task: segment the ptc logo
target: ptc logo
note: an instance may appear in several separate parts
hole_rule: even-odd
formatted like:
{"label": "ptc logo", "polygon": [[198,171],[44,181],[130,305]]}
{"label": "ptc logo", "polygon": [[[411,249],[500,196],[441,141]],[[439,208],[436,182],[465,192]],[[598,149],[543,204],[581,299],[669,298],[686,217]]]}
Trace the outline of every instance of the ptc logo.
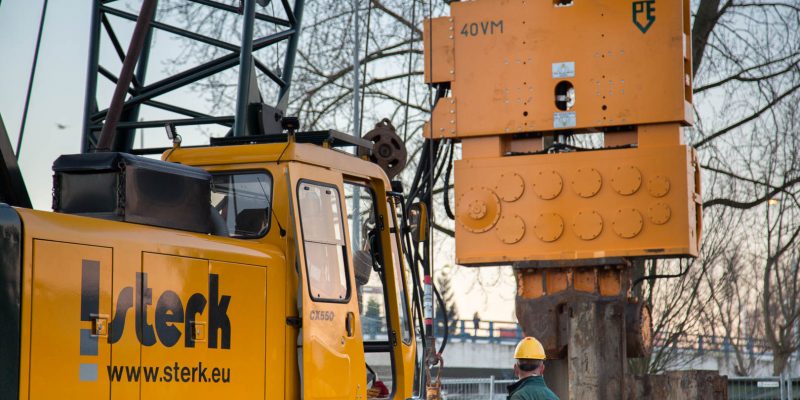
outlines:
{"label": "ptc logo", "polygon": [[655,0],[645,0],[641,1],[636,1],[632,3],[632,19],[634,24],[642,33],[646,33],[656,20],[655,11]]}

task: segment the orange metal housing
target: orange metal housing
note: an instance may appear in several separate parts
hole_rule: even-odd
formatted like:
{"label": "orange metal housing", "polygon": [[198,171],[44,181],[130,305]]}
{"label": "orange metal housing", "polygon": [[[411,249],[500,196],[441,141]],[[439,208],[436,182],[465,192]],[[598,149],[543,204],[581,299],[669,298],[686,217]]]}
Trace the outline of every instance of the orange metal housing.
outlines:
{"label": "orange metal housing", "polygon": [[[450,95],[438,100],[423,134],[432,139],[452,138],[462,143],[462,160],[455,163],[456,257],[460,264],[489,265],[534,260],[568,261],[614,257],[664,257],[697,256],[701,222],[699,171],[694,150],[681,143],[682,127],[693,123],[689,1],[637,0],[562,0],[542,1],[520,0],[452,2],[450,16],[425,21],[425,81],[450,87]],[[545,151],[554,136],[598,132],[603,135],[603,151],[565,151],[564,145],[551,154]]]}
{"label": "orange metal housing", "polygon": [[[459,138],[537,131],[578,130],[613,126],[676,122],[686,125],[693,122],[691,102],[691,50],[688,0],[668,1],[509,0],[489,1],[452,2],[451,16],[425,21],[425,81],[431,83],[450,83],[453,95],[438,102],[425,135],[435,138],[455,137]],[[574,104],[557,107],[556,102],[557,91],[574,88]]]}
{"label": "orange metal housing", "polygon": [[455,165],[456,219],[456,251],[458,263],[472,265],[506,263],[530,260],[569,260],[640,256],[656,257],[697,255],[700,233],[700,202],[699,171],[694,150],[684,145],[674,145],[556,154],[477,158],[457,161]]}

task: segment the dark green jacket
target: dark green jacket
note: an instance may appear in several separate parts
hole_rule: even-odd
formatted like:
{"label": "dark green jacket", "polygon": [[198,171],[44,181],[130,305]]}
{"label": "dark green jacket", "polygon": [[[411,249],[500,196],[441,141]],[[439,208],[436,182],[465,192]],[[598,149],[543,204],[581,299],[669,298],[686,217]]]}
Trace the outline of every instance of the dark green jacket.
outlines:
{"label": "dark green jacket", "polygon": [[559,398],[547,387],[543,377],[539,376],[531,376],[520,380],[511,385],[508,386],[509,395],[507,400],[559,400]]}

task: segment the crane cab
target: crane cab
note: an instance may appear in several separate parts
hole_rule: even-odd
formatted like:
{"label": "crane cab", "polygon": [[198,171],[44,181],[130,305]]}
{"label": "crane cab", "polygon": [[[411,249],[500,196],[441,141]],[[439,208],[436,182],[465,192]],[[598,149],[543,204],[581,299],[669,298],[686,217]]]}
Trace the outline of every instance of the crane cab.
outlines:
{"label": "crane cab", "polygon": [[[20,258],[4,257],[4,286],[19,288],[18,307],[7,303],[2,309],[20,317],[19,331],[1,344],[16,356],[2,361],[18,373],[18,398],[87,397],[98,398],[219,398],[303,398],[312,399],[367,398],[367,388],[378,379],[388,387],[390,399],[412,397],[416,342],[411,321],[398,218],[399,199],[393,196],[388,178],[378,165],[334,149],[344,143],[329,133],[320,140],[299,136],[272,143],[251,138],[244,144],[234,139],[218,141],[209,147],[169,149],[161,159],[180,168],[201,187],[208,180],[208,193],[196,190],[173,211],[158,214],[156,208],[165,206],[141,191],[137,213],[133,206],[99,212],[50,213],[24,209],[0,208],[0,221],[7,232],[17,232],[18,241],[3,240],[16,249]],[[186,221],[194,204],[208,201],[210,208],[195,207],[196,221]],[[142,185],[114,192],[129,197]],[[149,187],[158,193],[176,189],[157,185]],[[83,181],[102,183],[101,178],[82,176]],[[105,180],[120,183],[126,174]]]}
{"label": "crane cab", "polygon": [[[297,357],[287,353],[287,371],[301,371],[302,398],[330,398],[358,396],[365,387],[364,377],[379,379],[387,385],[395,398],[411,398],[416,344],[411,321],[398,218],[399,197],[391,197],[391,184],[379,165],[333,149],[352,144],[351,139],[335,132],[316,132],[293,140],[261,143],[248,137],[214,140],[215,147],[179,150],[163,156],[171,161],[199,167],[211,172],[215,183],[241,181],[251,173],[267,173],[261,177],[273,183],[272,208],[261,225],[270,227],[261,242],[284,248],[287,255],[286,293],[288,350],[297,350]],[[229,228],[234,226],[233,213],[223,215]],[[234,165],[224,163],[234,155],[238,162]],[[211,200],[213,205],[220,194],[214,193]]]}

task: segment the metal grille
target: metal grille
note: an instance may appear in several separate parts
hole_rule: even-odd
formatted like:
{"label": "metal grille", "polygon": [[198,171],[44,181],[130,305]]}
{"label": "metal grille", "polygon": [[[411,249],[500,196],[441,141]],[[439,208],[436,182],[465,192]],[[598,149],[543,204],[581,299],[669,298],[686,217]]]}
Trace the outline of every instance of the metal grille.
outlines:
{"label": "metal grille", "polygon": [[481,400],[485,399],[496,400],[502,400],[507,398],[507,386],[515,381],[513,380],[497,380],[492,376],[488,378],[449,379],[442,379],[443,393],[443,398],[450,400]]}
{"label": "metal grille", "polygon": [[760,378],[740,377],[730,377],[728,380],[728,386],[729,400],[749,400],[753,399],[764,400],[795,400],[800,399],[800,378],[776,377],[764,377]]}

